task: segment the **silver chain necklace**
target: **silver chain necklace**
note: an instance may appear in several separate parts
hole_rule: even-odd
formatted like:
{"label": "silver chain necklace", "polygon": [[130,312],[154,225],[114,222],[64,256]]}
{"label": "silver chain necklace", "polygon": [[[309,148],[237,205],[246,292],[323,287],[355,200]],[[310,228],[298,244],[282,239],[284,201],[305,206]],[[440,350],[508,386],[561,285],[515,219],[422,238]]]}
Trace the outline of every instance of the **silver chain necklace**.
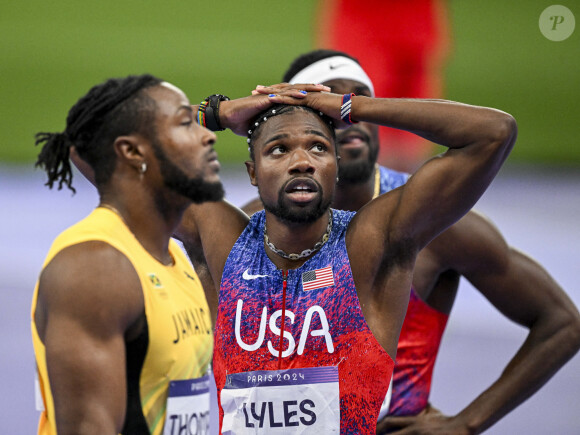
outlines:
{"label": "silver chain necklace", "polygon": [[328,241],[332,228],[332,211],[330,211],[329,216],[329,220],[328,225],[326,231],[322,237],[321,240],[316,243],[313,248],[304,250],[299,254],[293,254],[295,253],[288,254],[284,251],[276,247],[269,239],[267,232],[266,224],[264,227],[264,241],[270,250],[276,254],[284,258],[292,260],[298,260],[309,256],[320,249]]}

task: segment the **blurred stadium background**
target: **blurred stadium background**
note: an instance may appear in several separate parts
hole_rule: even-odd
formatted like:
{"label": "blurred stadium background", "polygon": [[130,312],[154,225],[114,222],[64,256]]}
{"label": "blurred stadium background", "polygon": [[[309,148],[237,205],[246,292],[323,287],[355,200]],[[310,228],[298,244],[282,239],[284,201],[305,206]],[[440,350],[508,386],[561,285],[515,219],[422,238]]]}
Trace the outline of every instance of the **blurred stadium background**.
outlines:
{"label": "blurred stadium background", "polygon": [[[0,4],[0,277],[0,407],[8,411],[2,433],[33,434],[37,419],[32,389],[34,366],[29,330],[29,303],[34,283],[50,242],[64,228],[87,214],[96,204],[96,194],[77,175],[78,195],[44,189],[42,172],[32,170],[37,152],[32,141],[37,131],[63,131],[67,110],[93,85],[109,77],[149,72],[180,86],[195,103],[216,91],[236,98],[247,94],[258,84],[276,83],[293,58],[311,49],[316,0],[274,1],[270,0],[205,2],[103,0],[96,2],[30,0],[25,2],[5,1]],[[578,269],[580,238],[578,219],[580,212],[580,147],[578,141],[580,86],[580,28],[563,42],[551,42],[541,34],[537,22],[542,11],[553,3],[536,0],[521,2],[458,0],[449,2],[453,46],[446,74],[445,98],[502,109],[517,117],[520,136],[507,164],[478,206],[495,221],[511,243],[538,258],[569,293],[576,304],[580,304],[580,292],[574,279]],[[447,412],[452,414],[496,378],[526,333],[501,317],[465,283],[460,293],[435,372],[433,402]],[[536,395],[487,433],[580,433],[577,398],[580,387],[580,359],[578,355]],[[244,138],[218,132],[218,148],[229,198],[238,205],[255,193],[240,174],[241,162],[248,156]],[[580,19],[580,3],[576,0],[563,3]]]}

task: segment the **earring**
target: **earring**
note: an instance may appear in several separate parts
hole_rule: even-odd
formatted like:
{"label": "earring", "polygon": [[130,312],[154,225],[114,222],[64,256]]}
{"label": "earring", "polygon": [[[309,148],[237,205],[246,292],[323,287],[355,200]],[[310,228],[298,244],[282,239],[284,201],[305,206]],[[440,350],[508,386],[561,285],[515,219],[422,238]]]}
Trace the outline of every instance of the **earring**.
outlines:
{"label": "earring", "polygon": [[337,184],[339,182],[339,178],[337,175],[336,180]]}
{"label": "earring", "polygon": [[140,174],[144,174],[145,173],[147,169],[147,165],[146,162],[142,162],[141,166],[140,167]]}

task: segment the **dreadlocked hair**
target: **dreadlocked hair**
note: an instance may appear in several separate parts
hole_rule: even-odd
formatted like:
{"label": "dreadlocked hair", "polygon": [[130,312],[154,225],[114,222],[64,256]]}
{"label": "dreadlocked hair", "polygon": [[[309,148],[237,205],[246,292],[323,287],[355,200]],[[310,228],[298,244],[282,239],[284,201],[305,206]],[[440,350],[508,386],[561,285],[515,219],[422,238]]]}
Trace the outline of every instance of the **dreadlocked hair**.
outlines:
{"label": "dreadlocked hair", "polygon": [[247,141],[249,154],[252,161],[254,161],[255,156],[254,151],[254,142],[258,135],[258,133],[264,123],[272,117],[290,113],[299,110],[310,112],[321,119],[329,129],[333,142],[336,138],[334,124],[332,119],[321,112],[316,111],[308,106],[299,106],[279,104],[274,106],[273,106],[259,114],[251,123],[248,132]]}
{"label": "dreadlocked hair", "polygon": [[361,64],[357,59],[346,53],[339,51],[327,49],[319,49],[308,52],[297,57],[292,63],[284,74],[282,82],[289,82],[296,74],[312,64],[326,58],[337,56],[342,56],[351,59],[357,63]]}
{"label": "dreadlocked hair", "polygon": [[48,180],[45,184],[51,188],[57,182],[60,191],[64,183],[71,191],[76,192],[72,185],[72,172],[69,158],[71,146],[75,146],[78,155],[91,166],[95,173],[95,181],[98,186],[108,181],[115,167],[115,154],[112,143],[116,137],[138,132],[151,136],[156,133],[153,122],[156,104],[154,100],[141,91],[149,87],[157,85],[163,80],[148,74],[110,79],[90,89],[68,112],[65,131],[61,133],[47,133],[43,132],[35,134],[35,146],[43,144],[34,167],[42,167],[47,172]]}

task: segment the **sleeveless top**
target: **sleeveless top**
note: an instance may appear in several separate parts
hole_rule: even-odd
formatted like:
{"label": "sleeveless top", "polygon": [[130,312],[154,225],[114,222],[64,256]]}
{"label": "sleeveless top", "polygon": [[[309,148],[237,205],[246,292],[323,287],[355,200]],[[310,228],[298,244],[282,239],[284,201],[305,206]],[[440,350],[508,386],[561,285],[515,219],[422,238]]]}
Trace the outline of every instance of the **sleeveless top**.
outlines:
{"label": "sleeveless top", "polygon": [[421,412],[427,405],[429,397],[433,371],[435,362],[448,318],[448,315],[436,310],[425,303],[412,289],[406,316],[404,320],[398,343],[396,361],[393,376],[393,388],[389,411],[389,415],[415,415]]}
{"label": "sleeveless top", "polygon": [[[329,240],[317,253],[298,268],[286,271],[278,270],[267,256],[263,243],[265,211],[256,212],[232,249],[226,262],[221,283],[215,337],[214,369],[220,405],[220,433],[288,433],[288,426],[300,426],[291,430],[311,434],[307,426],[322,415],[314,396],[329,400],[336,393],[336,426],[328,426],[316,433],[339,433],[375,434],[378,411],[389,385],[394,363],[373,336],[363,316],[352,275],[345,242],[346,228],[355,213],[332,210],[333,225]],[[292,394],[302,387],[308,392],[294,400]],[[289,387],[285,384],[276,390],[276,376],[279,380],[288,379]],[[263,385],[278,392],[259,395]],[[319,390],[320,382],[327,382],[330,390]],[[267,397],[265,402],[252,401],[251,397]],[[237,388],[251,393],[235,393]],[[286,291],[283,283],[287,272]],[[314,375],[305,369],[314,368]],[[276,403],[286,397],[283,403]],[[329,404],[325,412],[332,408]]]}
{"label": "sleeveless top", "polygon": [[[389,415],[416,415],[427,406],[435,361],[438,354],[440,344],[449,316],[434,309],[425,303],[412,288],[407,312],[399,338],[395,366],[393,374],[392,396],[390,400]],[[380,194],[385,193],[406,183],[410,175],[380,166]]]}
{"label": "sleeveless top", "polygon": [[[142,286],[145,310],[146,326],[143,332],[136,340],[126,343],[128,396],[123,433],[144,433],[161,434],[164,426],[167,400],[170,381],[198,378],[205,374],[212,357],[213,345],[210,313],[200,282],[188,259],[174,240],[170,240],[169,251],[174,261],[173,265],[167,266],[160,263],[145,250],[116,213],[104,208],[97,208],[86,218],[63,232],[55,239],[43,265],[43,270],[59,252],[72,245],[89,241],[102,241],[108,243],[127,257],[137,272]],[[47,370],[45,348],[39,337],[34,320],[38,291],[37,281],[32,304],[32,335],[44,411],[41,415],[38,434],[56,434],[54,407]]]}

